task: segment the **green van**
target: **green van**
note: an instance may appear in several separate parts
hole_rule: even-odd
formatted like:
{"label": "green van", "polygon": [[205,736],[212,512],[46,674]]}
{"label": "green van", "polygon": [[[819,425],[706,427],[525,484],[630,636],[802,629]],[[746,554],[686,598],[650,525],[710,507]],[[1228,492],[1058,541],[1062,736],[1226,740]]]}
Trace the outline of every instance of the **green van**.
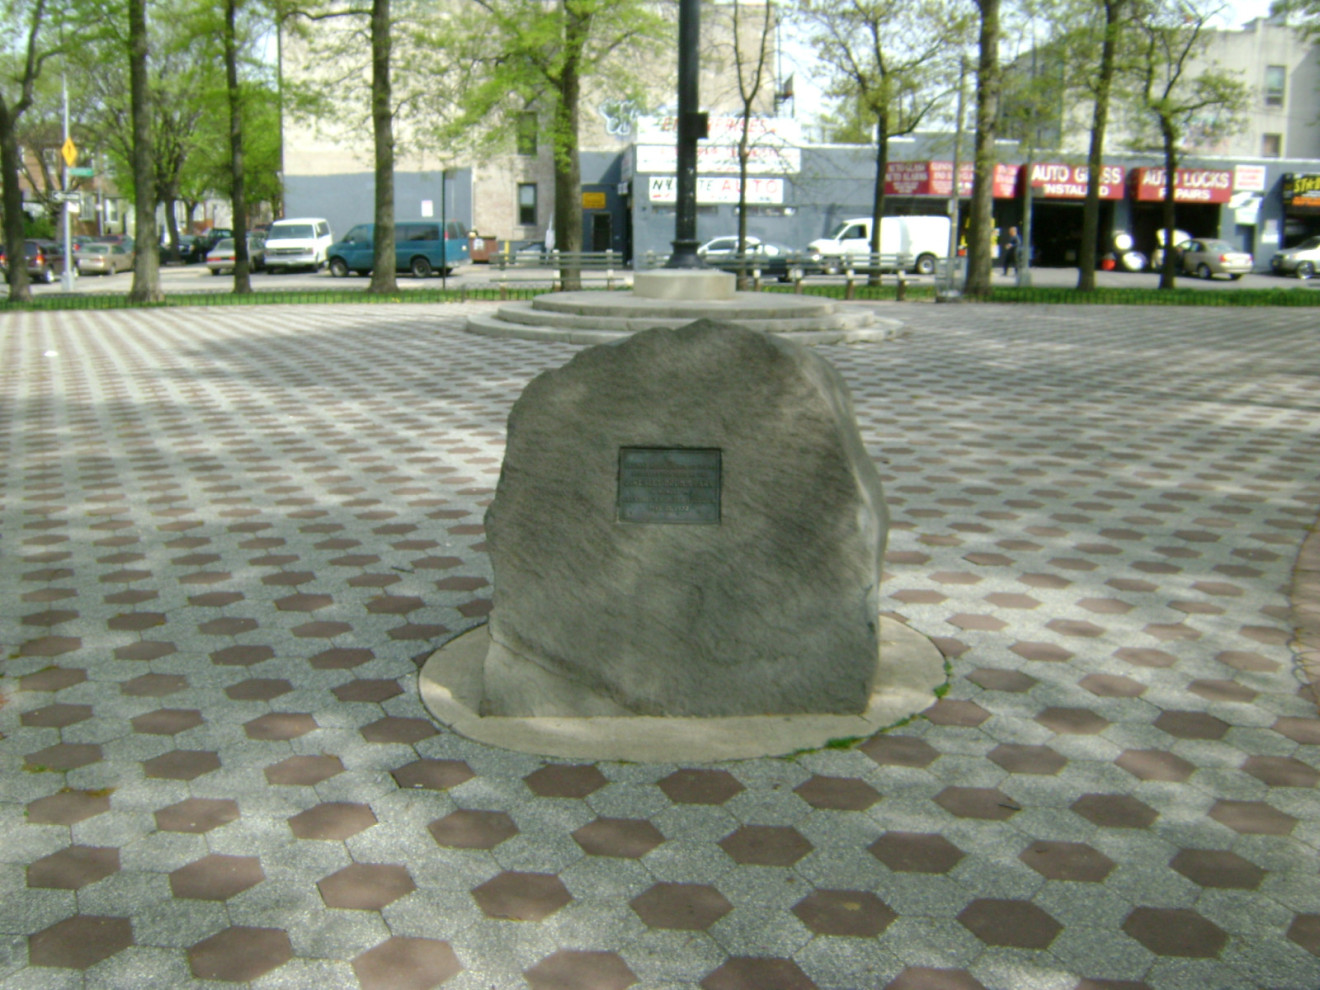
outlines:
{"label": "green van", "polygon": [[[395,228],[396,271],[409,272],[415,277],[425,278],[439,272],[450,274],[456,266],[469,261],[469,251],[465,225],[460,221],[452,220],[446,222],[442,239],[440,221],[432,220],[396,221]],[[339,241],[331,245],[327,252],[327,261],[330,273],[336,277],[344,277],[352,273],[363,275],[371,273],[374,262],[374,223],[356,225]]]}

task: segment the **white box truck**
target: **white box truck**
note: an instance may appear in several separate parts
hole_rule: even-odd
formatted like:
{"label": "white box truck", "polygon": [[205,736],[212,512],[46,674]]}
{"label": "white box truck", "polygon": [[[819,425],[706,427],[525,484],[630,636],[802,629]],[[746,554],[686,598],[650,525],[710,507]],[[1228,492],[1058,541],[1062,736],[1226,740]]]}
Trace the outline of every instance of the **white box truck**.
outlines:
{"label": "white box truck", "polygon": [[[906,259],[908,272],[925,275],[935,274],[937,260],[948,258],[950,222],[948,216],[894,216],[882,218],[880,235],[879,254],[886,256],[898,256]],[[856,218],[841,221],[827,237],[814,240],[807,246],[807,252],[813,263],[828,272],[837,272],[845,265],[848,256],[863,256],[870,253],[871,218]]]}

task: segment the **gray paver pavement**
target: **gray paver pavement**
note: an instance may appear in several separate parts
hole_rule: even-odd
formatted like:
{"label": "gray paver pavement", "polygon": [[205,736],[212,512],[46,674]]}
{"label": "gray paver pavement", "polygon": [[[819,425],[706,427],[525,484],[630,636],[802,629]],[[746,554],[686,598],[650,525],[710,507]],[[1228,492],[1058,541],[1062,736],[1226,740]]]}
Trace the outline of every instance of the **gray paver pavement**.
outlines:
{"label": "gray paver pavement", "polygon": [[896,341],[827,351],[853,387],[862,434],[881,467],[893,516],[883,607],[941,645],[953,667],[950,693],[921,718],[850,749],[707,766],[568,765],[476,745],[430,723],[416,693],[417,659],[485,617],[491,601],[481,519],[499,472],[505,415],[524,383],[575,348],[470,337],[458,329],[474,306],[321,307],[0,314],[0,828],[0,988],[160,986],[547,988],[558,987],[1076,990],[1198,987],[1305,990],[1320,988],[1320,720],[1302,667],[1317,662],[1320,541],[1306,542],[1320,507],[1320,345],[1311,311],[945,306],[889,306],[909,327]]}

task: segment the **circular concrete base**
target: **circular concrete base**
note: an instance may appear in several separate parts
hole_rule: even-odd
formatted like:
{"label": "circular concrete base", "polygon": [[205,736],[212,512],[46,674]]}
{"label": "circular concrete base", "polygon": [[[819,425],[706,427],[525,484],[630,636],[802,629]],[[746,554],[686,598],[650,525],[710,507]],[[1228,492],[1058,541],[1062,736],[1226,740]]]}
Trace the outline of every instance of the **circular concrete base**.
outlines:
{"label": "circular concrete base", "polygon": [[467,738],[493,746],[556,758],[653,762],[708,762],[782,755],[824,747],[833,740],[866,738],[931,706],[936,700],[935,690],[947,681],[943,655],[928,639],[896,621],[881,616],[877,684],[866,711],[859,715],[776,715],[715,718],[677,717],[483,717],[477,714],[481,699],[484,661],[491,642],[485,624],[455,638],[430,656],[419,675],[422,700],[435,719]]}
{"label": "circular concrete base", "polygon": [[736,279],[733,274],[716,269],[656,269],[636,272],[633,281],[633,294],[639,298],[678,301],[715,301],[732,299],[736,290]]}

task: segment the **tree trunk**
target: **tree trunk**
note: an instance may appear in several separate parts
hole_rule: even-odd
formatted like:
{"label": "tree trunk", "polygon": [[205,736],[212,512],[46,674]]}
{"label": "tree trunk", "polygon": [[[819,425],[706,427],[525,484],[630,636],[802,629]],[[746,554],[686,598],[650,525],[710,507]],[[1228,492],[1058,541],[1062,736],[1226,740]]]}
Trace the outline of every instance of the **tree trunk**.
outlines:
{"label": "tree trunk", "polygon": [[247,241],[247,213],[244,180],[242,98],[239,86],[237,54],[236,15],[241,0],[225,0],[225,35],[224,40],[229,118],[232,224],[235,249],[234,278],[233,292],[240,294],[251,294],[250,263]]}
{"label": "tree trunk", "polygon": [[[555,238],[558,251],[580,253],[582,242],[582,225],[580,157],[578,127],[581,81],[581,54],[589,36],[591,16],[590,9],[583,10],[575,0],[564,0],[564,63],[557,83],[558,97],[553,119],[554,171],[555,178],[554,201]],[[575,291],[581,288],[580,266],[571,265],[560,268],[563,291]]]}
{"label": "tree trunk", "polygon": [[[3,169],[4,239],[7,259],[25,259],[25,234],[21,192],[18,179],[21,158],[16,132],[16,123],[7,107],[0,102],[0,165]],[[25,260],[17,263],[10,261],[8,265],[9,302],[25,302],[31,299],[30,281]]]}
{"label": "tree trunk", "polygon": [[135,252],[134,273],[129,299],[141,303],[161,302],[164,297],[160,286],[158,240],[155,216],[155,173],[148,84],[148,40],[146,14],[146,0],[128,0],[131,103],[133,138],[132,164],[135,190],[135,238],[139,249]]}
{"label": "tree trunk", "polygon": [[371,26],[372,58],[372,113],[375,144],[375,214],[373,268],[368,291],[374,293],[397,293],[394,209],[394,150],[392,101],[390,76],[391,46],[390,0],[373,0]]}
{"label": "tree trunk", "polygon": [[1166,125],[1161,125],[1165,164],[1165,181],[1164,198],[1162,204],[1162,223],[1165,231],[1163,259],[1158,289],[1174,289],[1176,284],[1176,264],[1177,260],[1173,239],[1176,220],[1175,200],[1176,190],[1176,173],[1178,162],[1176,143],[1172,130]]}
{"label": "tree trunk", "polygon": [[[885,200],[885,186],[888,157],[888,114],[881,110],[877,115],[876,169],[873,190],[872,225],[870,243],[871,254],[878,254],[881,249],[882,222],[884,214]],[[881,280],[878,270],[873,270],[868,277],[868,284],[878,286]]]}
{"label": "tree trunk", "polygon": [[1104,0],[1105,12],[1105,30],[1096,89],[1088,158],[1088,186],[1083,208],[1083,221],[1079,259],[1078,291],[1091,292],[1095,290],[1095,275],[1099,229],[1099,192],[1103,167],[1103,149],[1109,110],[1110,97],[1115,70],[1120,20],[1126,0]]}
{"label": "tree trunk", "polygon": [[[1000,95],[1000,72],[997,55],[999,40],[999,0],[977,0],[980,13],[980,26],[976,107],[976,132],[974,146],[974,185],[969,219],[968,268],[964,293],[969,296],[984,298],[992,293],[993,180],[996,163],[995,126]],[[953,176],[955,191],[959,177]]]}
{"label": "tree trunk", "polygon": [[[746,259],[747,221],[747,194],[748,162],[750,154],[749,130],[750,126],[750,107],[744,104],[738,153],[739,157],[739,185],[737,247],[738,270],[736,277],[736,289],[742,292],[749,285],[748,270],[745,264]],[[737,29],[737,22],[735,14],[735,32]]]}

